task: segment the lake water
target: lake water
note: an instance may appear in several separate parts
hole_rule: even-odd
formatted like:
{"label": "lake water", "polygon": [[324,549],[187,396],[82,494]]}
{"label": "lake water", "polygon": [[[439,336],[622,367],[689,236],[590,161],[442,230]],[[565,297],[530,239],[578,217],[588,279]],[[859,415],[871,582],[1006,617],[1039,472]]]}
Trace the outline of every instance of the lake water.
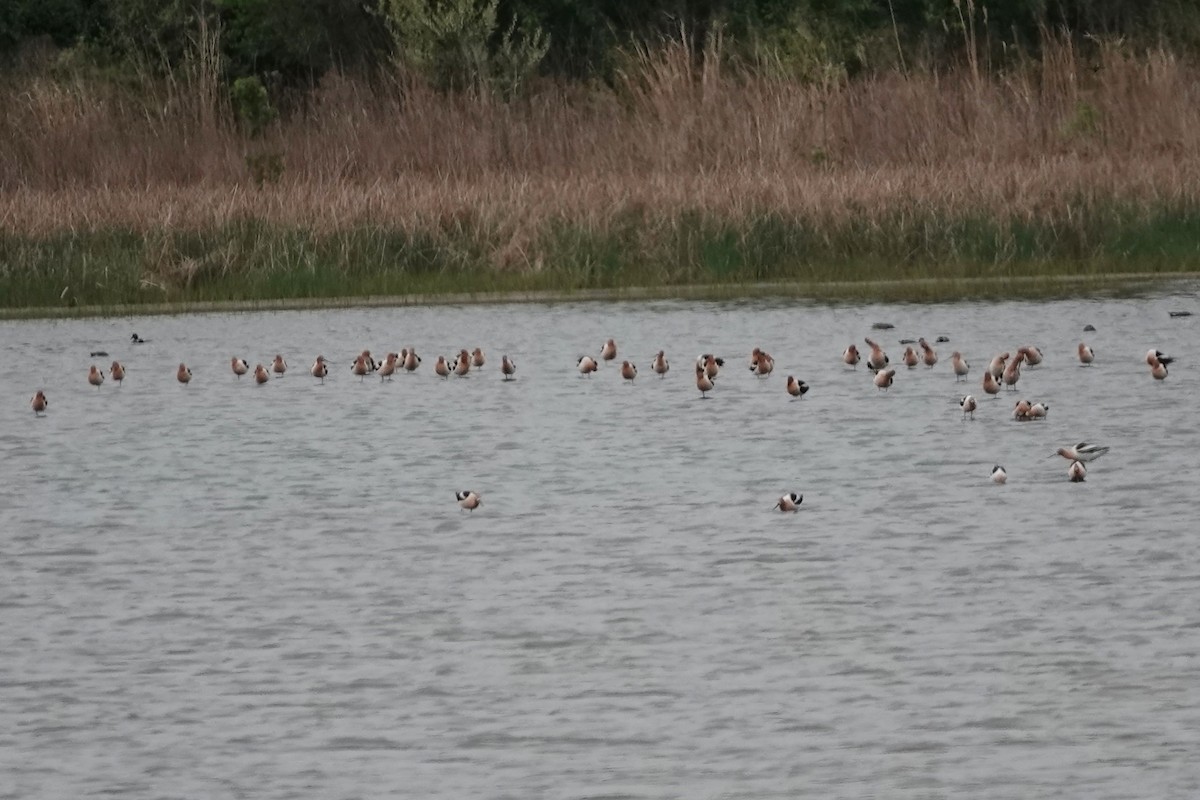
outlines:
{"label": "lake water", "polygon": [[[1186,798],[1200,794],[1200,515],[1197,511],[1197,317],[1170,319],[1169,310],[1198,307],[1194,286],[1140,299],[890,306],[669,302],[406,308],[0,323],[0,349],[9,368],[0,387],[0,798],[478,798]],[[875,335],[898,365],[903,337],[948,335],[936,369],[901,369],[887,394],[839,361],[843,348]],[[1046,362],[1023,373],[1018,392],[986,400],[978,381],[992,354],[1036,343]],[[349,374],[353,354],[408,346],[425,359],[418,373],[386,383]],[[626,386],[611,365],[584,379],[574,364],[611,336],[642,373]],[[489,357],[483,373],[443,381],[432,374],[433,357],[479,346]],[[1085,440],[1112,447],[1075,485],[1055,448]],[[266,364],[281,352],[292,371],[262,387],[230,373],[231,355]],[[690,368],[697,353],[711,351],[728,359],[709,400],[700,400]],[[1050,403],[1047,421],[1019,424],[1009,416],[1016,396]],[[1152,346],[1179,357],[1165,383],[1151,380],[1143,355]],[[87,367],[125,362],[125,385],[88,386]],[[776,374],[759,381],[746,368],[754,345],[776,356]],[[973,364],[969,384],[955,384],[948,357],[959,348]],[[478,490],[483,506],[469,514],[454,503],[456,489]],[[319,352],[335,370],[322,387],[306,371]],[[975,421],[963,421],[956,399],[968,390],[980,399]],[[799,514],[771,510],[787,491],[804,493]],[[665,380],[652,375],[649,360],[661,347],[673,363]],[[49,415],[35,420],[28,398],[41,387],[50,399]],[[787,373],[812,385],[803,401],[784,394]],[[1097,351],[1095,366],[1080,368],[1074,349],[1084,339]],[[501,381],[501,354],[518,361],[518,381]],[[196,375],[186,389],[173,378],[180,360]],[[1009,470],[1006,487],[988,481],[994,463]]]}

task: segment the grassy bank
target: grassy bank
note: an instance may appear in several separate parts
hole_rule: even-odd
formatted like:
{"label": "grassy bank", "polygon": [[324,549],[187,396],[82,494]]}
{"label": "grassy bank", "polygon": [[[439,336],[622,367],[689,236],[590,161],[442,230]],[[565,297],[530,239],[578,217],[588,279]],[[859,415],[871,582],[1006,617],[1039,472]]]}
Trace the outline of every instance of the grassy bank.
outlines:
{"label": "grassy bank", "polygon": [[[796,294],[862,296],[881,292],[898,299],[935,299],[954,294],[985,296],[1058,292],[1110,286],[1104,275],[1169,276],[1200,270],[1200,208],[1182,205],[1079,204],[1065,213],[1036,217],[896,211],[877,216],[811,219],[766,212],[734,218],[712,216],[698,209],[663,215],[643,208],[623,208],[591,225],[552,217],[522,233],[521,243],[497,219],[463,216],[438,227],[405,228],[364,224],[324,231],[245,218],[206,228],[138,231],[130,228],[56,231],[43,234],[0,234],[0,295],[6,308],[62,308],[280,300],[309,301],[330,298],[419,296],[664,288],[693,286],[732,293],[761,284],[793,284]],[[1038,277],[1015,288],[1008,281]]]}
{"label": "grassy bank", "polygon": [[854,80],[781,81],[704,63],[670,47],[641,56],[614,86],[548,85],[509,103],[481,94],[445,96],[406,81],[366,83],[331,75],[307,103],[254,138],[239,130],[212,77],[131,87],[24,76],[0,89],[0,307],[67,309],[379,297],[703,287],[725,294],[784,284],[800,295],[918,299],[1007,293],[1004,282],[1019,279],[1022,293],[1057,293],[1111,286],[1110,274],[1169,275],[1200,271],[1200,68],[1165,52],[1129,53],[1114,44],[1082,56],[1066,43],[1002,73],[880,74]]}

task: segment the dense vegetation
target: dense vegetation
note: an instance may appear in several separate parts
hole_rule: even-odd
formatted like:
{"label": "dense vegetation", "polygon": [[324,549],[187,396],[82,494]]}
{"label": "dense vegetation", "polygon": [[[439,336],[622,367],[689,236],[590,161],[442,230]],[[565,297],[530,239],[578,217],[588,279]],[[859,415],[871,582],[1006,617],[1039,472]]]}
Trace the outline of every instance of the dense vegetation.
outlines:
{"label": "dense vegetation", "polygon": [[1200,245],[1200,5],[1182,0],[1140,4],[1107,0],[1022,0],[991,6],[961,0],[758,0],[743,3],[432,0],[0,0],[0,307],[84,305],[512,289],[939,279],[962,280],[1197,270]]}

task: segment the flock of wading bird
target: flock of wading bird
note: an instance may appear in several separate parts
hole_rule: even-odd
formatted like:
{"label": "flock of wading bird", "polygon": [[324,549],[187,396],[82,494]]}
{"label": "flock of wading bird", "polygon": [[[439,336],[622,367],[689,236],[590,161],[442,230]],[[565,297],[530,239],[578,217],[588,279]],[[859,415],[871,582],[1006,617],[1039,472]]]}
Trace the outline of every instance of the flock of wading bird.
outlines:
{"label": "flock of wading bird", "polygon": [[[1021,365],[1038,366],[1044,359],[1039,347],[1028,345],[1017,348],[1015,358],[1009,351],[994,355],[982,376],[982,391],[989,396],[999,396],[1003,387],[1015,391],[1021,376]],[[362,381],[376,374],[383,381],[391,380],[394,373],[415,373],[423,361],[414,349],[407,348],[386,354],[380,362],[366,349],[351,362],[350,371]],[[486,366],[486,356],[478,346],[471,352],[463,348],[452,361],[439,354],[433,368],[436,375],[447,380],[451,375],[463,377]],[[1082,442],[1072,446],[1058,448],[1055,454],[1069,460],[1068,478],[1075,483],[1086,479],[1087,464],[1108,452],[1108,447]],[[897,373],[882,345],[867,336],[865,362],[876,388],[886,392],[893,384]],[[282,355],[276,354],[269,367],[259,362],[251,371],[248,360],[231,356],[231,371],[238,380],[250,373],[259,385],[286,374],[289,367]],[[925,338],[899,340],[905,347],[900,363],[911,370],[921,365],[931,370],[939,361],[938,353]],[[708,352],[697,357],[694,368],[696,386],[703,400],[713,391],[725,360]],[[617,360],[617,344],[610,338],[601,347],[599,359],[586,354],[577,360],[578,373],[589,378],[603,363]],[[1045,420],[1050,405],[1021,399],[1016,402],[1011,416],[1018,421]],[[749,370],[760,379],[770,376],[775,367],[774,357],[756,346],[749,356]],[[1165,381],[1172,358],[1153,348],[1144,357],[1154,380]],[[968,380],[970,365],[958,350],[951,354],[951,366],[958,383]],[[782,495],[773,508],[789,513],[797,511],[804,498],[799,492]],[[456,491],[456,499],[462,508],[472,511],[481,504],[481,496],[472,490]],[[788,374],[784,389],[794,398],[802,398],[809,390],[807,383]],[[853,342],[842,353],[842,363],[854,370],[865,358]],[[330,371],[328,359],[318,354],[308,373],[323,383]],[[671,368],[664,352],[660,350],[651,361],[651,369],[662,379]],[[978,405],[975,397],[968,393],[959,399],[964,421],[973,418]],[[1093,349],[1081,341],[1076,349],[1080,365],[1090,368],[1096,359]],[[46,414],[50,402],[40,389],[29,401],[36,416]],[[619,369],[622,380],[632,383],[639,373],[633,361],[623,360]],[[500,360],[500,371],[506,381],[515,378],[516,364],[506,353]],[[107,379],[102,369],[92,364],[87,377],[90,384],[100,388]],[[114,359],[107,378],[122,384],[126,374],[125,367]],[[179,363],[175,377],[180,384],[188,385],[194,376],[185,363]],[[1003,466],[995,465],[990,476],[993,483],[1004,484],[1008,476]],[[135,333],[131,337],[131,344],[147,343]],[[91,356],[108,356],[103,351],[95,351]],[[938,337],[937,344],[949,341],[946,337]]]}

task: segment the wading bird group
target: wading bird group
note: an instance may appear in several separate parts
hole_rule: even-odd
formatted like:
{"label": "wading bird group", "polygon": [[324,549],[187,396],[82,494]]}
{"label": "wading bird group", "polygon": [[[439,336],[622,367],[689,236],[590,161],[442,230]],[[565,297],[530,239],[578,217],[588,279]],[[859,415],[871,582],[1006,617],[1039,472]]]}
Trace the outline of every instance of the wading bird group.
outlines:
{"label": "wading bird group", "polygon": [[[982,373],[980,388],[984,395],[996,398],[1003,390],[1016,391],[1023,366],[1035,367],[1043,363],[1043,350],[1030,344],[994,355]],[[347,363],[349,372],[361,381],[377,375],[381,381],[391,381],[394,375],[417,372],[423,361],[413,348],[405,348],[398,352],[387,352],[380,361],[365,349]],[[894,386],[898,374],[882,344],[867,336],[865,355],[854,342],[843,350],[840,361],[852,371],[865,362],[877,391],[886,392]],[[482,370],[487,360],[481,347],[470,351],[463,347],[452,359],[438,354],[433,365],[433,374],[444,380]],[[256,363],[252,369],[248,360],[234,355],[230,360],[231,375],[238,380],[249,373],[258,386],[287,375],[289,365],[281,353],[266,363]],[[1072,483],[1085,481],[1088,463],[1110,451],[1108,447],[1083,442],[1058,449],[1051,456],[1061,456],[1069,462],[1067,476]],[[694,382],[702,400],[714,393],[726,359],[704,352],[694,360]],[[900,362],[909,369],[934,369],[940,360],[934,347],[923,338],[900,340],[906,347]],[[575,364],[580,376],[590,378],[605,364],[617,361],[617,342],[610,337],[601,344],[598,358],[584,353]],[[1046,402],[1017,399],[1011,417],[1020,422],[1046,420],[1051,409]],[[766,379],[774,372],[775,358],[758,346],[753,348],[748,359],[749,372],[757,379]],[[1165,381],[1173,359],[1155,348],[1144,356],[1153,380]],[[956,383],[970,381],[971,366],[961,352],[955,350],[949,359]],[[975,396],[967,393],[958,399],[963,422],[974,419],[981,407]],[[785,390],[793,399],[802,399],[811,386],[793,375],[786,375]],[[773,508],[783,512],[797,512],[804,497],[794,492],[782,495]],[[454,495],[461,508],[471,512],[480,507],[480,494],[463,489]],[[331,362],[318,354],[307,372],[322,383],[330,374]],[[651,359],[651,370],[661,379],[666,378],[671,366],[665,352],[660,349]],[[1080,366],[1093,367],[1097,353],[1084,342],[1079,342],[1075,352]],[[621,360],[618,372],[623,382],[633,385],[638,377],[638,368],[632,360]],[[30,399],[30,406],[38,418],[48,413],[49,400],[41,389]],[[498,366],[504,381],[514,380],[517,370],[516,362],[504,353]],[[93,363],[86,376],[88,383],[100,390],[107,378],[103,370]],[[107,375],[120,386],[126,378],[126,368],[114,359]],[[179,363],[175,379],[186,387],[194,377],[185,363]],[[1004,467],[995,464],[991,473],[991,482],[1005,485],[1008,475]],[[134,333],[129,341],[136,346],[150,342]],[[108,355],[102,351],[92,351],[93,356]],[[936,342],[949,341],[943,335]]]}

